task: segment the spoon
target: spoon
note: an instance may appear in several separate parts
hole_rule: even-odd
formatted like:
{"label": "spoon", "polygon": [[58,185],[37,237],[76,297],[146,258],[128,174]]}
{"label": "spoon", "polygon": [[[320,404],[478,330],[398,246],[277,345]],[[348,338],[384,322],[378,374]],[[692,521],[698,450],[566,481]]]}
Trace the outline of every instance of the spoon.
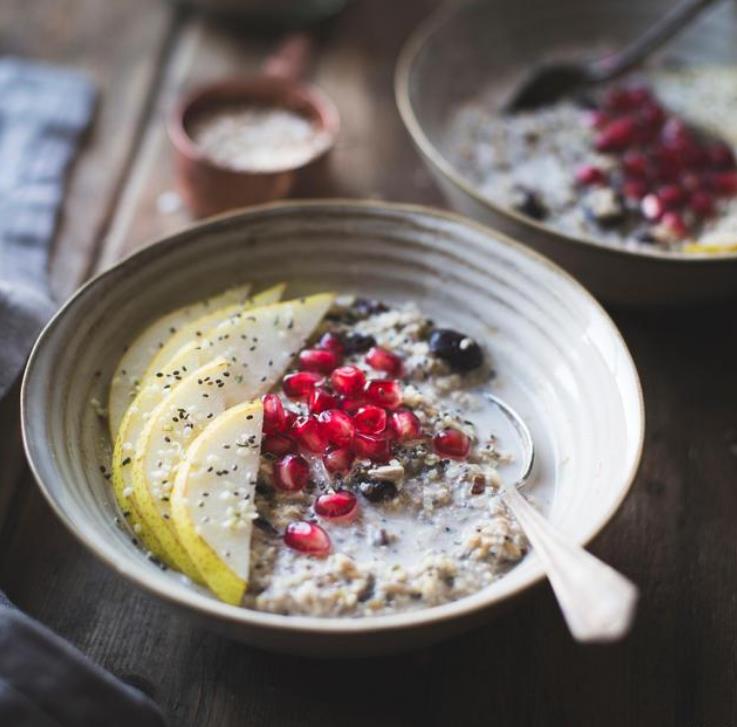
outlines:
{"label": "spoon", "polygon": [[532,470],[535,453],[534,442],[528,426],[513,408],[492,394],[486,394],[488,400],[496,406],[509,421],[520,438],[523,452],[522,473],[514,483],[504,482],[499,495],[519,523],[542,564],[571,633],[576,640],[583,642],[612,641],[624,636],[631,626],[638,594],[637,587],[626,578],[575,543],[569,541],[521,495],[518,489],[526,485]]}
{"label": "spoon", "polygon": [[624,74],[643,61],[648,55],[674,36],[716,0],[686,0],[667,13],[638,38],[619,52],[597,60],[566,63],[562,62],[546,64],[535,69],[513,94],[504,107],[504,112],[514,112],[531,109],[550,104],[586,86],[610,81]]}

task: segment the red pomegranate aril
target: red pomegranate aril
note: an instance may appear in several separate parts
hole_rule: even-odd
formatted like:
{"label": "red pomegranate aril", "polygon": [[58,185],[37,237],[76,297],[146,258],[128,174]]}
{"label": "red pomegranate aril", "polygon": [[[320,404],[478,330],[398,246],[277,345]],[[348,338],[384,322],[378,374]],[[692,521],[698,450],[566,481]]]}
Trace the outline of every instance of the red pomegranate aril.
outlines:
{"label": "red pomegranate aril", "polygon": [[719,142],[711,145],[707,148],[707,153],[710,165],[718,169],[733,169],[735,166],[735,158],[734,153],[730,146],[724,143]]}
{"label": "red pomegranate aril", "polygon": [[695,191],[690,196],[688,204],[689,208],[699,217],[708,217],[714,213],[715,206],[713,198],[709,193],[702,191]]}
{"label": "red pomegranate aril", "polygon": [[434,452],[444,458],[459,459],[465,459],[469,454],[471,442],[468,436],[460,430],[447,428],[435,435],[432,440]]}
{"label": "red pomegranate aril", "polygon": [[648,194],[641,200],[641,211],[644,217],[654,221],[660,219],[664,211],[664,206],[660,199],[654,194]]}
{"label": "red pomegranate aril", "polygon": [[262,397],[263,413],[263,431],[268,434],[283,432],[287,429],[287,417],[282,402],[278,395],[274,394],[267,394]]}
{"label": "red pomegranate aril", "polygon": [[365,375],[362,370],[355,366],[350,365],[337,368],[331,373],[331,382],[334,390],[339,394],[346,396],[354,396],[361,393],[365,383]]}
{"label": "red pomegranate aril", "polygon": [[354,520],[358,511],[358,502],[356,497],[352,492],[345,490],[338,490],[340,491],[320,495],[316,500],[314,506],[314,511],[319,517],[327,519],[334,523],[347,523]]}
{"label": "red pomegranate aril", "polygon": [[337,408],[339,403],[338,397],[330,393],[321,387],[316,387],[310,395],[308,403],[309,411],[314,414],[317,414],[324,411]]}
{"label": "red pomegranate aril", "polygon": [[317,524],[304,521],[292,521],[287,527],[284,536],[284,541],[287,546],[297,551],[310,555],[321,557],[327,556],[330,552],[331,548],[331,542],[327,533]]}
{"label": "red pomegranate aril", "polygon": [[651,99],[651,93],[645,86],[635,86],[633,87],[615,87],[607,91],[603,99],[603,104],[605,108],[611,109],[617,111],[626,111],[636,109],[641,105]]}
{"label": "red pomegranate aril", "polygon": [[328,441],[323,433],[321,425],[313,415],[308,416],[299,416],[295,421],[291,430],[292,435],[303,449],[313,453],[323,453],[327,447]]}
{"label": "red pomegranate aril", "polygon": [[330,409],[319,414],[317,420],[319,424],[321,435],[328,443],[340,447],[348,446],[352,442],[355,431],[355,427],[353,419],[343,411],[336,409]]}
{"label": "red pomegranate aril", "polygon": [[580,167],[576,171],[575,178],[577,183],[585,186],[600,185],[606,183],[606,176],[603,170],[596,166],[587,164]]}
{"label": "red pomegranate aril", "polygon": [[307,349],[300,352],[299,357],[300,368],[303,370],[317,372],[327,374],[334,370],[341,362],[342,357],[335,350],[321,349]]}
{"label": "red pomegranate aril", "polygon": [[390,425],[392,430],[399,441],[410,441],[419,438],[421,431],[421,425],[419,420],[415,414],[408,410],[401,410],[391,414]]}
{"label": "red pomegranate aril", "polygon": [[661,132],[660,136],[663,141],[668,144],[678,143],[679,144],[685,141],[689,141],[693,138],[690,130],[683,120],[676,117],[671,117],[666,120]]}
{"label": "red pomegranate aril", "polygon": [[661,127],[665,120],[666,116],[662,107],[654,101],[646,104],[640,109],[640,117],[642,122],[650,128],[656,131]]}
{"label": "red pomegranate aril", "polygon": [[353,441],[353,448],[357,457],[379,463],[387,462],[391,457],[391,439],[383,435],[373,435],[357,432]]}
{"label": "red pomegranate aril", "polygon": [[286,375],[282,382],[282,388],[287,397],[294,400],[307,400],[315,387],[323,381],[323,377],[318,373],[306,371],[302,371]]}
{"label": "red pomegranate aril", "polygon": [[737,194],[737,172],[720,172],[713,175],[711,179],[711,184],[714,190],[719,194],[725,196],[732,196]]}
{"label": "red pomegranate aril", "polygon": [[366,362],[374,369],[386,372],[392,375],[397,376],[401,374],[402,368],[402,359],[397,355],[379,346],[375,346],[370,349],[366,355]]}
{"label": "red pomegranate aril", "polygon": [[677,185],[669,184],[659,188],[656,194],[663,206],[667,208],[675,208],[680,206],[684,203],[686,196],[684,190]]}
{"label": "red pomegranate aril", "polygon": [[350,471],[352,465],[354,460],[354,454],[349,447],[330,447],[322,457],[324,466],[330,474],[345,474]]}
{"label": "red pomegranate aril", "polygon": [[611,118],[607,113],[599,109],[593,109],[585,111],[583,119],[585,124],[590,128],[597,129],[602,129],[610,122]]}
{"label": "red pomegranate aril", "polygon": [[683,219],[680,214],[676,212],[668,211],[663,216],[660,224],[664,226],[672,233],[682,239],[688,235],[688,229]]}
{"label": "red pomegranate aril", "polygon": [[396,380],[389,379],[383,380],[374,380],[367,382],[365,390],[365,397],[368,402],[384,408],[392,410],[398,408],[402,401],[402,397],[400,385]]}
{"label": "red pomegranate aril", "polygon": [[261,448],[262,452],[272,454],[278,456],[282,456],[288,453],[296,451],[296,442],[291,438],[282,434],[267,434],[262,438]]}
{"label": "red pomegranate aril", "polygon": [[595,142],[596,149],[601,152],[608,152],[621,151],[632,144],[636,139],[636,133],[637,131],[634,119],[630,117],[623,117],[610,122],[597,136]]}
{"label": "red pomegranate aril", "polygon": [[334,351],[341,356],[344,354],[344,345],[342,339],[338,334],[331,332],[327,332],[320,338],[317,348]]}
{"label": "red pomegranate aril", "polygon": [[274,480],[274,485],[279,489],[284,491],[293,492],[301,490],[308,484],[310,472],[308,463],[304,458],[297,454],[288,454],[275,463],[273,472]]}
{"label": "red pomegranate aril", "polygon": [[638,201],[644,197],[648,192],[648,185],[643,179],[627,179],[622,184],[622,193],[625,198]]}
{"label": "red pomegranate aril", "polygon": [[366,405],[358,409],[353,419],[356,431],[366,434],[379,434],[385,431],[387,424],[387,413],[383,408],[373,405]]}
{"label": "red pomegranate aril", "polygon": [[648,160],[642,153],[629,151],[622,157],[622,167],[626,175],[630,177],[643,178],[647,176],[649,168]]}

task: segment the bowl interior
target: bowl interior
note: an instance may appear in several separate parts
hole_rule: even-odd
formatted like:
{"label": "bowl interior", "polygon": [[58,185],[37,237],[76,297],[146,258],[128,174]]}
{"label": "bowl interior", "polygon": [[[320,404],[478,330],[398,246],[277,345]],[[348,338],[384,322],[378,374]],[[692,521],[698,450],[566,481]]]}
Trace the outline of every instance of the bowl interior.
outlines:
{"label": "bowl interior", "polygon": [[69,527],[110,566],[161,596],[231,622],[267,625],[282,628],[348,632],[419,623],[457,615],[488,605],[531,584],[542,573],[535,557],[530,557],[490,587],[468,599],[420,612],[355,620],[276,616],[231,607],[182,584],[176,575],[162,572],[132,544],[129,535],[118,527],[111,489],[100,468],[110,448],[105,421],[98,415],[95,401],[105,403],[109,379],[125,342],[164,311],[248,279],[257,287],[287,279],[292,294],[327,289],[365,294],[398,302],[414,300],[435,319],[470,333],[484,343],[498,373],[494,391],[514,405],[529,423],[540,451],[532,491],[562,530],[581,543],[587,541],[605,524],[626,494],[639,460],[643,431],[641,395],[637,375],[626,347],[607,315],[578,284],[544,259],[461,218],[420,208],[366,203],[318,202],[271,205],[203,223],[138,253],[83,287],[46,328],[32,355],[23,389],[24,433],[29,459],[47,497]]}

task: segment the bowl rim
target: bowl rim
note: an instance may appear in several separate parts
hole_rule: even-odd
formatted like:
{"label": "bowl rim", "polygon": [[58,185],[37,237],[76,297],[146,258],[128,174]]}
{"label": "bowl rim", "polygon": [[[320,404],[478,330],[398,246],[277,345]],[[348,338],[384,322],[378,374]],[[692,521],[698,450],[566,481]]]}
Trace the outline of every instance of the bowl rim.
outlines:
{"label": "bowl rim", "polygon": [[29,430],[30,393],[37,365],[44,354],[47,340],[77,301],[111,277],[129,268],[135,269],[139,261],[152,254],[161,255],[176,247],[181,239],[238,220],[258,219],[263,213],[286,211],[313,211],[320,207],[336,210],[357,210],[421,215],[470,228],[507,246],[564,279],[608,325],[623,357],[621,365],[628,369],[636,390],[637,419],[631,423],[636,426],[637,443],[631,463],[623,478],[620,490],[605,513],[576,542],[585,547],[611,520],[630,491],[641,464],[645,433],[644,399],[638,372],[623,336],[603,307],[576,279],[547,258],[513,239],[486,226],[455,213],[423,205],[343,198],[270,202],[220,214],[159,237],[88,280],[69,297],[41,331],[29,356],[21,386],[21,429],[23,445],[30,469],[46,501],[67,529],[90,552],[112,570],[137,587],[179,608],[186,608],[201,618],[211,618],[218,622],[296,633],[357,635],[424,627],[481,613],[500,602],[517,596],[544,580],[541,562],[535,557],[524,580],[517,585],[484,597],[484,589],[468,596],[442,605],[394,614],[348,618],[274,614],[224,603],[174,583],[165,583],[142,565],[123,565],[113,551],[98,546],[93,537],[77,529],[43,480],[33,454],[33,444]]}
{"label": "bowl rim", "polygon": [[483,4],[482,0],[445,4],[433,12],[414,29],[401,48],[395,69],[394,80],[395,101],[402,121],[413,141],[424,157],[446,178],[475,201],[499,216],[508,218],[518,224],[526,226],[541,234],[549,235],[565,242],[585,247],[592,247],[605,254],[644,258],[652,261],[712,265],[737,260],[737,251],[727,251],[717,254],[705,252],[701,253],[669,252],[659,250],[639,249],[607,244],[585,235],[575,236],[530,218],[509,207],[498,204],[486,196],[474,185],[465,179],[430,140],[416,114],[410,98],[410,78],[415,60],[431,38],[464,9]]}

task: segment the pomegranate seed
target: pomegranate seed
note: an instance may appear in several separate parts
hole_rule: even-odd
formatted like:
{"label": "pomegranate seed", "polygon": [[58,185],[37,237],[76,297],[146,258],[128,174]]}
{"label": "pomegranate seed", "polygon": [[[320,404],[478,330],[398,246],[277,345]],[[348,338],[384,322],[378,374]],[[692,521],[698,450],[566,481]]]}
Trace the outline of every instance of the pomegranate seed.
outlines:
{"label": "pomegranate seed", "polygon": [[646,158],[642,153],[630,151],[623,156],[622,165],[625,174],[631,177],[642,178],[647,176],[649,164]]}
{"label": "pomegranate seed", "polygon": [[386,372],[392,375],[397,376],[401,374],[402,368],[402,359],[392,352],[378,346],[374,346],[368,352],[366,356],[366,362],[374,369]]}
{"label": "pomegranate seed", "polygon": [[306,450],[313,453],[321,453],[326,449],[328,442],[322,431],[320,424],[314,416],[299,416],[294,423],[291,431],[298,444]]}
{"label": "pomegranate seed", "polygon": [[293,549],[306,554],[321,557],[327,556],[331,549],[331,542],[329,536],[321,527],[316,524],[303,521],[292,521],[287,527],[284,536],[284,541],[287,546]]}
{"label": "pomegranate seed", "polygon": [[634,142],[636,135],[636,128],[634,120],[630,117],[622,117],[611,122],[596,136],[595,145],[597,150],[603,152],[621,151]]}
{"label": "pomegranate seed", "polygon": [[387,437],[380,435],[373,435],[357,432],[354,437],[353,448],[356,454],[359,458],[368,459],[372,461],[382,463],[388,461],[391,456],[391,440]]}
{"label": "pomegranate seed", "polygon": [[350,416],[344,412],[337,409],[332,409],[319,413],[318,420],[322,438],[329,443],[339,447],[349,446],[352,441],[355,431],[355,427],[354,422]]}
{"label": "pomegranate seed", "polygon": [[659,188],[656,194],[659,200],[664,207],[669,208],[679,207],[685,200],[686,196],[684,190],[678,186],[670,183]]}
{"label": "pomegranate seed", "polygon": [[340,491],[320,495],[315,502],[314,507],[315,512],[318,516],[328,519],[332,522],[337,523],[347,523],[354,520],[358,511],[358,502],[356,497],[352,492],[345,490],[338,490]]}
{"label": "pomegranate seed", "polygon": [[735,158],[733,150],[726,144],[719,142],[708,147],[707,152],[709,163],[713,166],[720,169],[733,169],[735,166]]}
{"label": "pomegranate seed", "polygon": [[714,213],[714,200],[709,193],[701,191],[695,191],[691,196],[688,204],[690,209],[699,217],[707,217]]}
{"label": "pomegranate seed", "polygon": [[436,434],[433,438],[433,447],[435,452],[439,455],[443,457],[455,459],[464,459],[469,455],[471,441],[468,436],[460,430],[448,428]]}
{"label": "pomegranate seed", "polygon": [[652,130],[657,131],[661,127],[665,120],[666,116],[662,107],[658,104],[654,102],[646,103],[640,110],[640,117],[643,123]]}
{"label": "pomegranate seed", "polygon": [[338,398],[321,387],[316,387],[310,395],[308,404],[310,412],[316,414],[329,409],[334,409],[338,407]]}
{"label": "pomegranate seed", "polygon": [[606,176],[602,169],[593,165],[584,165],[579,167],[575,175],[576,182],[585,186],[600,185],[606,182]]}
{"label": "pomegranate seed", "polygon": [[714,189],[719,195],[730,196],[737,194],[737,172],[723,172],[714,174],[711,181]]}
{"label": "pomegranate seed", "polygon": [[284,432],[287,428],[287,417],[280,398],[275,394],[267,394],[262,397],[263,411],[263,432],[270,434]]}
{"label": "pomegranate seed", "polygon": [[702,178],[698,174],[687,172],[681,176],[679,183],[682,188],[692,192],[700,190],[703,185]]}
{"label": "pomegranate seed", "polygon": [[648,192],[648,187],[645,181],[641,179],[628,179],[623,182],[622,187],[622,193],[627,199],[636,200],[642,199]]}
{"label": "pomegranate seed", "polygon": [[291,438],[282,434],[268,434],[263,437],[261,446],[262,452],[272,454],[278,456],[282,456],[296,450],[296,442]]}
{"label": "pomegranate seed", "polygon": [[367,434],[380,434],[386,429],[387,421],[387,414],[385,410],[379,407],[372,405],[368,405],[360,408],[356,413],[353,420],[357,431]]}
{"label": "pomegranate seed", "polygon": [[350,470],[354,460],[354,453],[347,447],[331,447],[323,456],[323,462],[328,472],[332,474],[345,474]]}
{"label": "pomegranate seed", "polygon": [[392,410],[397,408],[401,404],[402,398],[401,390],[398,381],[391,379],[384,380],[373,380],[367,383],[365,390],[365,394],[367,401],[381,407]]}
{"label": "pomegranate seed", "polygon": [[315,387],[323,381],[323,377],[314,372],[304,371],[290,374],[286,375],[282,382],[282,387],[284,392],[290,399],[297,400],[307,400]]}
{"label": "pomegranate seed", "polygon": [[654,194],[648,194],[642,199],[641,206],[641,210],[644,217],[650,220],[658,220],[662,215],[664,211],[664,206],[659,198]]}
{"label": "pomegranate seed", "polygon": [[340,408],[347,412],[352,416],[365,404],[363,397],[351,398],[353,397],[342,397],[340,401]]}
{"label": "pomegranate seed", "polygon": [[300,368],[303,370],[317,372],[327,374],[336,368],[341,362],[341,357],[335,350],[321,349],[307,349],[300,352],[299,356]]}
{"label": "pomegranate seed", "polygon": [[284,491],[293,492],[304,489],[308,482],[310,472],[308,463],[304,458],[296,454],[287,454],[275,464],[273,472],[274,474],[274,483],[277,488]]}
{"label": "pomegranate seed", "polygon": [[419,420],[415,414],[408,410],[400,410],[392,414],[390,422],[391,428],[396,435],[399,441],[407,441],[419,438],[421,431],[421,425]]}
{"label": "pomegranate seed", "polygon": [[681,238],[687,237],[688,229],[681,215],[675,212],[669,211],[662,216],[661,224],[663,225],[675,235]]}
{"label": "pomegranate seed", "polygon": [[629,89],[618,87],[614,87],[607,91],[602,100],[602,104],[605,108],[617,111],[625,111],[630,110],[636,107],[638,102],[634,101],[634,92]]}
{"label": "pomegranate seed", "polygon": [[584,124],[590,128],[597,129],[603,129],[610,121],[611,117],[603,111],[599,109],[593,109],[591,110],[587,110],[584,115]]}
{"label": "pomegranate seed", "polygon": [[360,393],[364,386],[365,382],[365,373],[355,366],[350,365],[338,368],[333,371],[331,375],[331,382],[333,387],[336,392],[345,396],[353,396]]}
{"label": "pomegranate seed", "polygon": [[662,129],[660,136],[663,141],[668,144],[681,143],[692,140],[692,135],[688,127],[683,120],[676,117],[672,117],[667,119]]}
{"label": "pomegranate seed", "polygon": [[342,339],[338,334],[331,332],[326,332],[320,339],[317,348],[334,351],[341,356],[344,354],[344,345]]}

